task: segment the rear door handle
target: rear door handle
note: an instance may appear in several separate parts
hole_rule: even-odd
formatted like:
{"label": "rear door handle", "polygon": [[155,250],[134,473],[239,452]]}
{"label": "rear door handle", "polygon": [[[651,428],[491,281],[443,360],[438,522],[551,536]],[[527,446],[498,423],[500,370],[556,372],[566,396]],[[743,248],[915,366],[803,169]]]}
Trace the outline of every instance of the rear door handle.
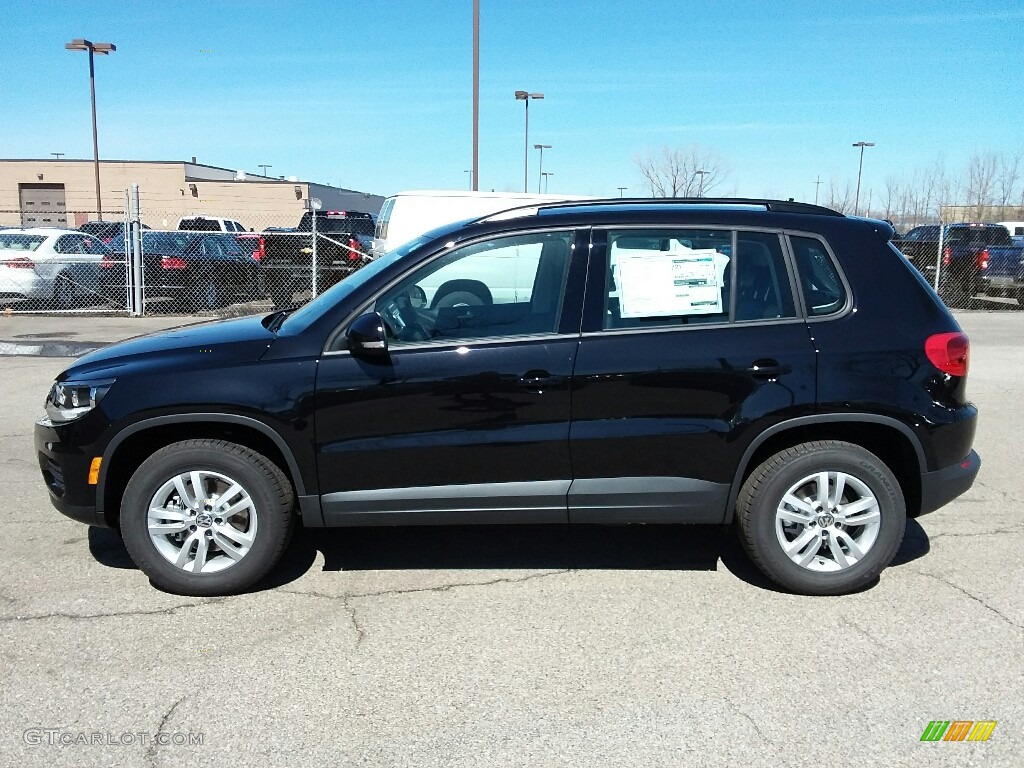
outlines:
{"label": "rear door handle", "polygon": [[755,361],[748,367],[747,372],[756,378],[773,379],[791,372],[791,366],[780,364],[776,359],[760,359]]}

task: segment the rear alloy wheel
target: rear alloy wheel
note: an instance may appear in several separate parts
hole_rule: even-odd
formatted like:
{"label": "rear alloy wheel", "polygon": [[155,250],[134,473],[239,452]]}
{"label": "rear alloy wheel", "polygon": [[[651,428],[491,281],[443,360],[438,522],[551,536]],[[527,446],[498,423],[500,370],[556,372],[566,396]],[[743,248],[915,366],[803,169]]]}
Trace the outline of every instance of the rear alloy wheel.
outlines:
{"label": "rear alloy wheel", "polygon": [[156,452],[141,465],[128,483],[122,504],[121,528],[125,543],[134,561],[156,586],[167,591],[187,595],[207,596],[231,594],[251,587],[272,569],[286,546],[292,526],[293,491],[287,477],[267,458],[243,446],[218,440],[192,440],[175,443]]}
{"label": "rear alloy wheel", "polygon": [[737,501],[737,520],[744,546],[754,563],[773,580],[793,592],[815,595],[843,594],[869,585],[893,559],[901,543],[906,525],[905,501],[896,477],[878,457],[857,445],[838,441],[820,441],[802,444],[776,454],[756,468],[742,488]]}

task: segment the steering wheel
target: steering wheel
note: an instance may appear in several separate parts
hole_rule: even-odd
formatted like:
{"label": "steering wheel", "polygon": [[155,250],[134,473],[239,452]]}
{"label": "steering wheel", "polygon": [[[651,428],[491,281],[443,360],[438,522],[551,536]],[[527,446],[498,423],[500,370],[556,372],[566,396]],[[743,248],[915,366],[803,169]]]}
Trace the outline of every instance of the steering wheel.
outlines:
{"label": "steering wheel", "polygon": [[432,337],[421,322],[413,302],[408,293],[403,292],[395,297],[385,307],[382,313],[389,321],[388,325],[393,325],[395,338],[400,341],[423,341],[428,340]]}

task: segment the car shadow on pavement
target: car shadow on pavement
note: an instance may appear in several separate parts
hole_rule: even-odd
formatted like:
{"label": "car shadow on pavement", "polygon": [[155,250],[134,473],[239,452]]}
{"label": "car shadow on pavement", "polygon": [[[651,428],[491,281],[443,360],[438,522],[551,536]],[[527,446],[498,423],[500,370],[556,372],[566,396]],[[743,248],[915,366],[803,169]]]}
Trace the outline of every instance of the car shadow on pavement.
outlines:
{"label": "car shadow on pavement", "polygon": [[[252,591],[274,589],[297,580],[313,569],[319,552],[323,557],[323,571],[533,569],[616,570],[717,570],[719,562],[737,578],[753,586],[772,591],[782,591],[750,562],[731,526],[646,525],[620,526],[580,525],[481,525],[477,526],[423,526],[332,529],[299,528],[274,571]],[[114,530],[93,527],[89,531],[89,550],[97,562],[110,568],[136,569],[119,536]],[[905,536],[892,565],[898,567],[924,556],[930,549],[928,536],[916,520],[909,520]]]}

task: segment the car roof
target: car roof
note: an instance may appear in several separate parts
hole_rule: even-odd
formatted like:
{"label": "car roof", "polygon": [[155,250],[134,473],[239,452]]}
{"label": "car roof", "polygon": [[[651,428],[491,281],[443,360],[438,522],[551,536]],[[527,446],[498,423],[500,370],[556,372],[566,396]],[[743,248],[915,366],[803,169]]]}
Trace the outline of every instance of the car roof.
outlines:
{"label": "car roof", "polygon": [[72,234],[81,236],[90,234],[77,229],[50,227],[32,227],[30,228],[11,228],[3,230],[7,234],[26,234],[46,236],[54,236],[66,234]]}

